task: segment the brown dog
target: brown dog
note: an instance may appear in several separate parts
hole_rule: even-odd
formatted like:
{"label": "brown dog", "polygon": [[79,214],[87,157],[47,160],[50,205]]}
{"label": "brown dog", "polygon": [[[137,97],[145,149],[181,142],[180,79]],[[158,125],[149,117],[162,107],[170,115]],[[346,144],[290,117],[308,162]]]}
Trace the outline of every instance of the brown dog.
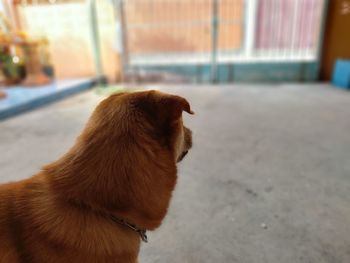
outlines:
{"label": "brown dog", "polygon": [[152,230],[159,227],[166,213],[177,178],[176,163],[182,159],[192,145],[191,131],[183,126],[182,111],[193,113],[188,102],[184,98],[155,91],[124,93],[113,95],[101,102],[92,115],[81,135],[77,139],[75,144],[62,158],[47,166],[38,174],[26,180],[0,186],[0,263],[73,262],[109,262],[137,262],[141,239],[146,240],[145,230]]}

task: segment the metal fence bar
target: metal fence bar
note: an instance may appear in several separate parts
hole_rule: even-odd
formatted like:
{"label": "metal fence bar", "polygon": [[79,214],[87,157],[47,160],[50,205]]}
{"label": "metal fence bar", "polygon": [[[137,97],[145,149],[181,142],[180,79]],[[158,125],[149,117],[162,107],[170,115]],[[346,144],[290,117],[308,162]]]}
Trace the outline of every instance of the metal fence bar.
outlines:
{"label": "metal fence bar", "polygon": [[218,11],[218,0],[212,0],[212,27],[211,32],[212,30],[211,37],[212,44],[211,57],[211,81],[214,83],[218,82],[217,81],[217,63],[218,43],[219,24]]}
{"label": "metal fence bar", "polygon": [[99,43],[100,38],[99,37],[98,22],[96,6],[96,0],[88,0],[87,3],[91,28],[91,37],[93,49],[93,54],[95,62],[96,72],[97,77],[98,81],[102,83],[103,70],[101,54],[100,41]]}
{"label": "metal fence bar", "polygon": [[121,59],[121,75],[122,81],[125,77],[126,71],[128,70],[129,66],[129,57],[127,28],[125,14],[124,0],[114,0],[114,4],[117,10],[117,15],[118,19],[117,24],[117,32],[118,52],[120,53]]}
{"label": "metal fence bar", "polygon": [[253,50],[255,45],[256,23],[257,1],[258,0],[248,0],[246,1],[245,2],[245,14],[246,18],[245,29],[245,38],[244,40],[245,46],[244,50],[245,56],[250,57],[253,55]]}
{"label": "metal fence bar", "polygon": [[292,21],[293,21],[292,25],[293,25],[292,31],[291,46],[291,51],[290,55],[293,56],[296,49],[297,41],[297,37],[299,21],[298,18],[299,8],[299,0],[295,1],[293,1],[294,5],[293,6],[293,17]]}

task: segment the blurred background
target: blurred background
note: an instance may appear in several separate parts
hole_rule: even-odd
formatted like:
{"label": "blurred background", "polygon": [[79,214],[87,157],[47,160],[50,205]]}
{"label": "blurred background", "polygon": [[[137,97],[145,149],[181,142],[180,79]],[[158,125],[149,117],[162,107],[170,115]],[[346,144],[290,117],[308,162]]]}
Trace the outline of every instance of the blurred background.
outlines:
{"label": "blurred background", "polygon": [[4,86],[16,84],[35,85],[43,85],[55,80],[86,78],[105,78],[110,82],[175,82],[173,81],[204,83],[256,82],[265,81],[270,82],[283,81],[306,82],[331,79],[335,60],[349,56],[346,22],[349,2],[345,1],[333,1],[313,0],[162,0],[144,0],[116,1],[108,0],[93,1],[43,0],[13,1],[3,0],[0,5],[1,15],[1,79]]}
{"label": "blurred background", "polygon": [[150,235],[151,242],[142,248],[141,262],[266,262],[270,263],[287,262],[350,262],[350,164],[349,160],[350,150],[350,4],[348,0],[50,0],[0,0],[0,182],[22,179],[36,173],[42,165],[55,160],[70,147],[97,103],[113,92],[156,89],[181,95],[189,100],[196,115],[184,119],[194,131],[194,149],[179,167],[180,178],[166,222],[160,229]]}

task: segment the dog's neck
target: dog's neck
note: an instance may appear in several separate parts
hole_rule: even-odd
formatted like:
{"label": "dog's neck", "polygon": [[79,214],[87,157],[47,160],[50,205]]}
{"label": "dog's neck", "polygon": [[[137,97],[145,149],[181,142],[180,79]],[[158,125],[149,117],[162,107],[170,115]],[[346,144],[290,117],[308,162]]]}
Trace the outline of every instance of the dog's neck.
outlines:
{"label": "dog's neck", "polygon": [[[171,197],[171,193],[175,186],[176,182],[176,166],[171,156],[167,156],[166,152],[157,152],[152,156],[143,156],[139,159],[132,157],[128,158],[127,152],[130,156],[134,153],[129,149],[124,152],[119,154],[120,158],[116,160],[118,156],[114,149],[105,145],[101,145],[87,146],[77,143],[69,152],[60,159],[44,168],[44,173],[47,174],[52,189],[64,199],[74,200],[85,203],[92,207],[103,210],[128,220],[142,229],[152,230],[158,227],[165,216]],[[135,173],[143,173],[136,176]]]}
{"label": "dog's neck", "polygon": [[119,224],[137,233],[140,237],[142,241],[146,243],[148,242],[148,238],[145,229],[142,229],[135,225],[129,222],[124,219],[119,218],[114,216],[115,215],[110,215],[110,219],[114,222]]}
{"label": "dog's neck", "polygon": [[93,207],[88,204],[82,202],[78,202],[75,200],[68,200],[69,205],[83,212],[87,215],[94,215],[99,217],[104,220],[113,222],[118,225],[116,226],[121,226],[130,230],[131,231],[135,232],[139,236],[142,241],[147,243],[148,239],[146,233],[146,229],[142,228],[141,228],[133,223],[128,219],[124,218],[122,218],[118,215],[99,209]]}

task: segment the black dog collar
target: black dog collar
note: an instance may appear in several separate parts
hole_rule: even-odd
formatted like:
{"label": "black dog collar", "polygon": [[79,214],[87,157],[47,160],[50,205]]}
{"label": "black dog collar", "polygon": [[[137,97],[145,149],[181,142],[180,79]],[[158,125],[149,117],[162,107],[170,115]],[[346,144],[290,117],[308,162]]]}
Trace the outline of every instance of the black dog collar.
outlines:
{"label": "black dog collar", "polygon": [[111,220],[117,223],[125,226],[138,233],[138,234],[143,242],[147,243],[148,241],[147,235],[146,234],[146,230],[144,229],[139,228],[135,225],[128,222],[123,219],[118,218],[113,215],[110,215]]}

